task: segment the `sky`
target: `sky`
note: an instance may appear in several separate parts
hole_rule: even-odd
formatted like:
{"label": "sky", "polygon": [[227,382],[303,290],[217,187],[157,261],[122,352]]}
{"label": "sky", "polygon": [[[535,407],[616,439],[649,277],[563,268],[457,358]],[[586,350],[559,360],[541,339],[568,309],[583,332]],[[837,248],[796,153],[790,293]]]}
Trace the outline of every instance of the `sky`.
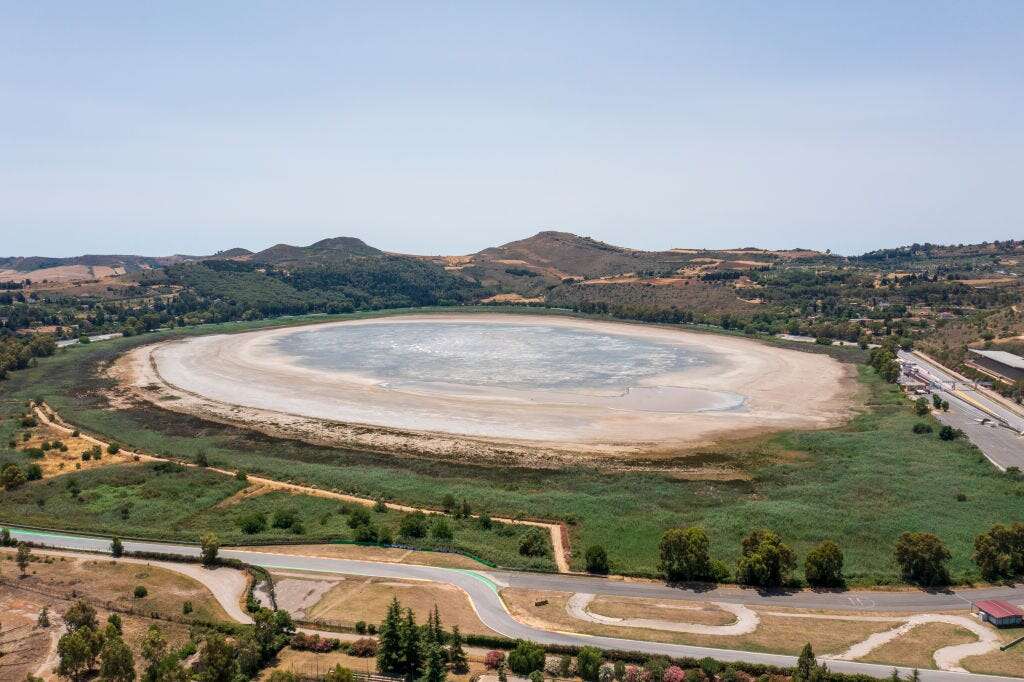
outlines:
{"label": "sky", "polygon": [[356,236],[379,248],[406,253],[463,254],[553,228],[638,248],[757,246],[819,248],[847,254],[912,242],[954,243],[1024,237],[1024,2],[620,2],[199,2],[14,2],[0,5],[0,255],[70,256],[84,253],[203,254],[240,245],[255,250],[277,243],[307,244],[328,236]]}

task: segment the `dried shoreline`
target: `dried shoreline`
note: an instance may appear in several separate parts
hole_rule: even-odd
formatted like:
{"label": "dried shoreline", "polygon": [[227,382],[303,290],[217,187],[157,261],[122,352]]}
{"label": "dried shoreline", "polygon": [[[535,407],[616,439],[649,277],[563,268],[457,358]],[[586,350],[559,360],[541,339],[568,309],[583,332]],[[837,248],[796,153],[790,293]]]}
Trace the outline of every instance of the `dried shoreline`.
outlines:
{"label": "dried shoreline", "polygon": [[[592,457],[624,460],[676,456],[699,445],[776,430],[827,428],[846,421],[852,413],[853,382],[849,367],[827,356],[771,347],[748,339],[647,326],[546,316],[442,313],[326,323],[322,325],[409,324],[428,323],[536,324],[596,331],[700,348],[716,355],[716,366],[656,377],[658,382],[700,391],[741,393],[746,399],[744,410],[671,413],[618,410],[599,405],[561,403],[539,391],[529,400],[510,401],[502,396],[410,393],[383,388],[363,378],[303,368],[266,350],[274,338],[310,327],[266,330],[165,342],[137,348],[118,359],[111,371],[125,392],[167,409],[275,435],[321,443],[455,459],[467,458],[539,466],[558,466]],[[396,427],[388,415],[419,416],[432,428]],[[379,413],[377,420],[354,420],[345,417],[354,409]]]}

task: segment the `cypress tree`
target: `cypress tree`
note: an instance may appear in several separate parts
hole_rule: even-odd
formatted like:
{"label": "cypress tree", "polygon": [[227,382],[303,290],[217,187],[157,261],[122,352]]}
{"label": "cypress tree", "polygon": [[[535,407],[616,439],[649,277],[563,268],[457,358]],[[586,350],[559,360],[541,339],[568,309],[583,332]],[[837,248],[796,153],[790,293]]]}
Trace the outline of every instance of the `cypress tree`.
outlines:
{"label": "cypress tree", "polygon": [[465,674],[469,671],[467,656],[463,648],[463,640],[458,626],[453,624],[448,655],[452,671],[456,674],[460,675]]}
{"label": "cypress tree", "polygon": [[403,642],[402,637],[403,633],[400,603],[397,597],[392,600],[385,617],[381,624],[379,631],[379,644],[377,658],[378,670],[384,674],[394,674],[402,672],[403,664]]}
{"label": "cypress tree", "polygon": [[406,609],[404,619],[400,627],[400,635],[402,658],[402,670],[407,680],[415,680],[421,676],[423,669],[423,654],[420,628],[416,624],[414,613],[411,609]]}

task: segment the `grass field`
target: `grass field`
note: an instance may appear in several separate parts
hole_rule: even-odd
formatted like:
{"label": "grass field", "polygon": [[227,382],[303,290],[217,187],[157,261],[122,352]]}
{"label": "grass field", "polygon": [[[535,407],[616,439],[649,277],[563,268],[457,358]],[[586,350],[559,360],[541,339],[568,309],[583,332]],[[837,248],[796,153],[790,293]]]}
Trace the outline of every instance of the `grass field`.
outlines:
{"label": "grass field", "polygon": [[[21,412],[26,399],[43,396],[64,418],[88,430],[147,451],[191,459],[203,452],[211,463],[340,491],[436,507],[447,493],[491,513],[567,520],[572,531],[575,567],[581,567],[583,550],[592,543],[606,546],[614,571],[651,575],[656,572],[657,544],[665,528],[696,523],[708,529],[714,554],[732,566],[738,556],[740,538],[753,527],[772,527],[794,546],[801,558],[814,543],[826,538],[836,539],[846,554],[846,572],[853,583],[896,582],[891,553],[896,537],[905,530],[932,531],[944,539],[953,553],[951,568],[955,577],[968,580],[977,574],[969,557],[975,535],[996,522],[1024,521],[1024,484],[995,471],[968,442],[942,442],[935,434],[913,435],[910,428],[918,420],[897,389],[878,380],[869,369],[859,368],[865,409],[846,426],[828,431],[786,433],[680,456],[687,463],[727,460],[747,471],[750,480],[689,482],[654,473],[613,473],[585,467],[554,471],[458,465],[396,455],[336,449],[274,439],[145,406],[119,411],[108,410],[102,391],[110,381],[96,376],[95,368],[128,348],[162,338],[157,334],[73,348],[16,374],[2,386],[8,415]],[[153,533],[195,531],[191,493],[177,503],[191,513],[161,517]],[[489,536],[478,546],[482,556],[512,566],[521,565]],[[15,508],[29,515],[32,499],[15,507],[10,500],[19,494],[0,501],[0,520],[10,520]],[[237,331],[257,327],[258,323],[238,323],[179,332]],[[0,449],[19,427],[9,418],[0,423]],[[7,451],[0,458],[25,462],[25,456]],[[209,524],[228,522],[211,517]]]}

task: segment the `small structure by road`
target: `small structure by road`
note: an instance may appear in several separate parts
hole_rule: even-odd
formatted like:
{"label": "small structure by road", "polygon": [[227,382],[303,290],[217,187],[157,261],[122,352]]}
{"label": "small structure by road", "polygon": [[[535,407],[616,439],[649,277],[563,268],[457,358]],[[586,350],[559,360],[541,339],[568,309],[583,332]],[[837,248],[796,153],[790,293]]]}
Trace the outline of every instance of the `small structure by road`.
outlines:
{"label": "small structure by road", "polygon": [[1003,600],[981,600],[972,604],[979,612],[983,621],[998,627],[1014,627],[1024,624],[1024,612],[1018,607]]}

